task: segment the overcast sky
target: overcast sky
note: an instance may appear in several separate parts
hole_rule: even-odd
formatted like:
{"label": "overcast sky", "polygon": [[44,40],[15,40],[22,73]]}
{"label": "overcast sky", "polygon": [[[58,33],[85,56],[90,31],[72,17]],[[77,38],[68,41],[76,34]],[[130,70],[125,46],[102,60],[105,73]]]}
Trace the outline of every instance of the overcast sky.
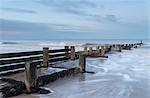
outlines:
{"label": "overcast sky", "polygon": [[28,39],[34,40],[62,39],[148,39],[150,36],[150,29],[149,31],[150,25],[150,0],[0,0],[0,38],[5,40],[10,39],[23,39],[27,40]]}

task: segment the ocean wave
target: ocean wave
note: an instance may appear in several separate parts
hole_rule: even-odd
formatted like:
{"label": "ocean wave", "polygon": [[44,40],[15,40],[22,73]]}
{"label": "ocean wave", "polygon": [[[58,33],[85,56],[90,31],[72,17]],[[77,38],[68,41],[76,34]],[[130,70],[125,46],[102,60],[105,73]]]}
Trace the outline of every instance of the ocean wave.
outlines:
{"label": "ocean wave", "polygon": [[15,42],[0,42],[0,44],[19,44],[21,43]]}
{"label": "ocean wave", "polygon": [[57,43],[53,42],[54,43],[51,42],[47,43],[49,42],[45,42],[43,43],[39,43],[40,46],[53,46],[57,47],[62,46],[82,46],[84,44],[77,43],[73,43],[61,42],[55,42]]}

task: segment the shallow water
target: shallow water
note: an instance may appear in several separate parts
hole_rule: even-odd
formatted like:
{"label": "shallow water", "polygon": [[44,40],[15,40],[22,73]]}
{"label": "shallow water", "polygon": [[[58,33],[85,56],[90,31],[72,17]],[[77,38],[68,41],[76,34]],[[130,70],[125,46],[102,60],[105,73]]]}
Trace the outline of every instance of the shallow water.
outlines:
{"label": "shallow water", "polygon": [[136,49],[129,50],[125,50],[121,53],[117,52],[110,53],[108,59],[96,58],[87,58],[87,63],[86,63],[88,72],[89,71],[93,71],[96,73],[94,74],[88,74],[90,73],[80,74],[72,77],[68,77],[59,80],[46,86],[47,88],[51,88],[52,91],[53,89],[53,93],[48,95],[37,95],[41,98],[150,98],[150,61],[149,63],[150,58],[150,54],[149,47],[145,45],[141,47]]}
{"label": "shallow water", "polygon": [[[95,74],[86,73],[84,74],[80,74],[75,76],[69,77],[64,78],[45,86],[47,88],[52,90],[53,91],[51,94],[43,95],[37,95],[35,96],[40,96],[40,98],[150,98],[150,49],[150,45],[147,43],[141,47],[135,49],[129,50],[124,50],[120,53],[121,52],[113,52],[109,54],[106,54],[110,57],[108,59],[104,58],[87,58],[86,66],[86,70],[95,72]],[[2,53],[6,52],[10,52],[36,50],[42,50],[42,47],[47,46],[53,48],[61,48],[65,45],[70,45],[68,44],[73,43],[78,46],[85,44],[85,42],[80,42],[80,41],[75,43],[73,42],[61,42],[60,44],[52,45],[49,41],[47,42],[41,42],[45,44],[43,44],[36,42],[28,43],[30,42],[24,42],[20,44],[4,44],[0,46],[2,46],[0,49]],[[102,42],[102,44],[107,43],[107,40],[106,42]],[[115,44],[119,41],[114,41]],[[131,41],[127,41],[128,43]]]}

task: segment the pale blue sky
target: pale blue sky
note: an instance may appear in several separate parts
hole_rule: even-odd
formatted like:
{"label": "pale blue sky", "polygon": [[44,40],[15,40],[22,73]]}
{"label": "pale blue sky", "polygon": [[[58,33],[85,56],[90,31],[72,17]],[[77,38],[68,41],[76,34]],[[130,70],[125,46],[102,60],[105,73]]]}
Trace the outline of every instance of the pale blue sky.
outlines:
{"label": "pale blue sky", "polygon": [[150,0],[0,0],[0,39],[37,39],[35,40],[42,39],[46,40],[49,39],[148,39],[150,36],[150,29],[149,31],[150,25]]}

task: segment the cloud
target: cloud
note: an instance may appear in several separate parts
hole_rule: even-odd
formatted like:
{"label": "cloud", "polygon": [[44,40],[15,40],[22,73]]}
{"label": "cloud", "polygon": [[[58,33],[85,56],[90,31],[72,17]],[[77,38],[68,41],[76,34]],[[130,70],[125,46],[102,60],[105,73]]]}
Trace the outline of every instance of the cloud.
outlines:
{"label": "cloud", "polygon": [[103,23],[111,23],[109,22],[114,23],[119,22],[120,18],[115,15],[112,14],[104,15],[90,14],[82,13],[84,14],[81,14],[85,16],[83,17],[89,21],[91,21]]}
{"label": "cloud", "polygon": [[51,8],[56,11],[70,14],[79,15],[84,15],[82,14],[86,12],[82,11],[86,8],[92,8],[96,7],[96,4],[93,2],[86,0],[88,1],[82,0],[35,0],[35,2],[36,2],[43,5],[48,7]]}
{"label": "cloud", "polygon": [[24,9],[16,8],[1,8],[1,10],[3,10],[7,11],[12,12],[25,13],[32,13],[30,14],[34,13],[38,13],[36,11]]}
{"label": "cloud", "polygon": [[118,21],[120,19],[116,17],[118,16],[112,14],[104,15],[95,14],[87,10],[94,9],[104,9],[105,7],[104,5],[100,3],[96,4],[96,3],[94,0],[93,2],[89,0],[58,0],[60,1],[56,0],[34,0],[38,3],[53,9],[55,11],[62,13],[70,14],[79,16],[83,19],[97,22],[112,22],[114,23]]}
{"label": "cloud", "polygon": [[0,31],[4,33],[11,32],[25,32],[29,34],[31,33],[33,34],[42,33],[40,34],[45,33],[51,33],[59,31],[59,32],[64,31],[77,31],[79,30],[80,32],[81,28],[82,27],[73,25],[62,24],[58,24],[42,23],[37,23],[29,22],[14,20],[0,19]]}
{"label": "cloud", "polygon": [[96,4],[87,0],[58,0],[60,1],[56,0],[35,0],[35,2],[42,4],[46,6],[53,7],[60,7],[60,9],[63,8],[65,9],[70,8],[76,8],[91,7],[95,7],[96,5]]}
{"label": "cloud", "polygon": [[33,23],[21,21],[14,20],[0,19],[1,26],[0,30],[1,28],[1,31],[10,31],[14,32],[12,31],[19,32],[29,32],[34,33],[35,32],[39,33],[40,32],[47,31],[51,28],[49,26],[49,29],[46,25],[39,23]]}
{"label": "cloud", "polygon": [[112,22],[116,22],[120,19],[115,16],[116,15],[108,14],[110,15],[107,15],[106,14],[105,19]]}

